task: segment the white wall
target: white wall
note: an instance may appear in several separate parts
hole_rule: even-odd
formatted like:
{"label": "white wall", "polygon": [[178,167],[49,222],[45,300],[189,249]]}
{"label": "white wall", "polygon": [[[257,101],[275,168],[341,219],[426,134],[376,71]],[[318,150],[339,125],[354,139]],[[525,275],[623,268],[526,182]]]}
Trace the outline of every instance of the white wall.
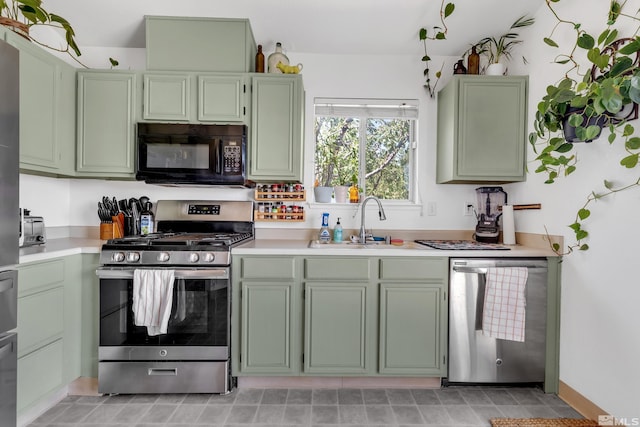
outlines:
{"label": "white wall", "polygon": [[[640,206],[640,191],[633,189],[591,204],[592,216],[583,224],[590,234],[588,251],[565,256],[562,266],[562,298],[560,379],[607,411],[618,417],[640,417],[640,343],[638,302],[640,298],[636,260],[637,245],[640,233],[636,223]],[[611,147],[604,136],[589,144],[576,144],[578,159],[577,171],[568,177],[558,179],[554,185],[543,184],[547,176],[530,173],[526,183],[509,185],[509,194],[518,199],[528,199],[542,203],[541,214],[515,213],[519,230],[543,234],[546,227],[551,234],[563,234],[567,242],[573,242],[573,232],[566,226],[574,221],[577,210],[582,207],[591,191],[604,191],[603,180],[611,180],[618,185],[636,181],[640,174],[638,170],[625,170],[618,164],[625,152],[619,141]],[[549,35],[555,22],[549,10],[544,6],[536,16],[537,22],[527,33],[525,46],[530,78],[529,113],[531,130],[536,106],[548,86],[563,77],[563,66],[552,63],[556,51],[543,43],[542,38]],[[603,31],[608,3],[601,0],[563,0],[556,5],[560,15],[583,23],[583,28],[596,35]],[[624,8],[633,15],[640,6],[640,1],[632,0]],[[560,30],[553,35],[555,41],[567,40],[568,34]],[[640,123],[635,120],[636,134],[640,134]],[[529,164],[530,170],[534,171],[537,165]],[[528,159],[534,159],[531,151]]]}

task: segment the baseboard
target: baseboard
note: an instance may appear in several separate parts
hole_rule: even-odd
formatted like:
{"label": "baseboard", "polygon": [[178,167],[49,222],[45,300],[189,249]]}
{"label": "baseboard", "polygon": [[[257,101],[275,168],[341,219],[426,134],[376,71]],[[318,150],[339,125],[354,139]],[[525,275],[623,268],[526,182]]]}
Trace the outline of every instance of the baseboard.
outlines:
{"label": "baseboard", "polygon": [[68,395],[89,396],[96,396],[100,395],[98,392],[98,379],[90,377],[79,377],[68,385]]}
{"label": "baseboard", "polygon": [[238,380],[238,389],[247,388],[432,388],[436,389],[441,387],[441,378],[407,377],[310,377],[301,376],[259,377],[241,376],[237,378]]}
{"label": "baseboard", "polygon": [[578,392],[562,381],[559,381],[559,388],[558,397],[559,397],[584,417],[593,420],[598,420],[598,417],[604,415],[610,415]]}

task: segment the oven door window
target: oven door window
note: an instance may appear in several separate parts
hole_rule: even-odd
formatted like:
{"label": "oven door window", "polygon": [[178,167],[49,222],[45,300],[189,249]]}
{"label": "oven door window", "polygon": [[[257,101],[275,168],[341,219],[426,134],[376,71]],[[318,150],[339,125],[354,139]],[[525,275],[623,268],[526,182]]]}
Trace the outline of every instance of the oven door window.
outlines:
{"label": "oven door window", "polygon": [[176,279],[174,284],[172,309],[166,334],[148,336],[146,327],[135,325],[132,307],[132,299],[133,279],[112,279],[100,279],[100,346],[136,346],[140,345],[191,346],[227,346],[229,342],[229,286],[227,280],[200,279]]}

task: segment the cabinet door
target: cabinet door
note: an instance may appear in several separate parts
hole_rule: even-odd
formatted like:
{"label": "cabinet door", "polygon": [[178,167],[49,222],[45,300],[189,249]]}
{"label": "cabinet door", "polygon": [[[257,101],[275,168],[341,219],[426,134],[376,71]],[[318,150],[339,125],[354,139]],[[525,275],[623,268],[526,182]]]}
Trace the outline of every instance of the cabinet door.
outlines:
{"label": "cabinet door", "polygon": [[304,373],[340,375],[345,374],[366,374],[369,367],[367,349],[369,345],[368,326],[370,313],[368,307],[368,283],[325,283],[307,282],[305,287],[304,344]]}
{"label": "cabinet door", "polygon": [[[31,169],[30,165],[36,166],[35,170],[39,170],[55,172],[58,166],[58,152],[56,134],[56,115],[58,111],[56,107],[56,101],[58,94],[59,69],[54,57],[37,47],[26,46],[24,42],[14,40],[14,36],[7,34],[8,42],[20,50],[20,169]],[[37,168],[39,166],[45,169]]]}
{"label": "cabinet door", "polygon": [[527,76],[504,77],[470,76],[456,76],[438,96],[438,158],[437,173],[438,183],[472,183],[476,182],[495,183],[525,181],[526,116],[527,108]]}
{"label": "cabinet door", "polygon": [[406,375],[418,375],[429,374],[439,376],[446,376],[446,366],[444,358],[446,354],[444,336],[447,329],[442,327],[446,322],[446,307],[443,294],[443,286],[436,285],[408,283],[382,283],[380,287],[380,333],[379,372],[383,374]]}
{"label": "cabinet door", "polygon": [[243,100],[246,86],[242,75],[215,76],[213,75],[202,75],[198,77],[198,121],[223,121],[236,122],[244,120],[246,111]]}
{"label": "cabinet door", "polygon": [[269,180],[302,181],[303,138],[302,131],[303,109],[303,93],[301,76],[272,76],[252,77],[252,107],[249,179],[259,181]]}
{"label": "cabinet door", "polygon": [[188,121],[190,112],[190,75],[145,74],[144,79],[144,95],[143,118],[147,120],[159,120]]}
{"label": "cabinet door", "polygon": [[241,352],[240,356],[242,373],[277,374],[293,374],[293,330],[292,326],[293,304],[293,282],[276,283],[262,282],[243,282],[241,294]]}
{"label": "cabinet door", "polygon": [[83,71],[78,73],[78,134],[77,171],[86,176],[131,177],[134,172],[135,126],[135,116],[134,112],[135,100],[136,75],[132,73],[125,73],[112,71],[96,72]]}

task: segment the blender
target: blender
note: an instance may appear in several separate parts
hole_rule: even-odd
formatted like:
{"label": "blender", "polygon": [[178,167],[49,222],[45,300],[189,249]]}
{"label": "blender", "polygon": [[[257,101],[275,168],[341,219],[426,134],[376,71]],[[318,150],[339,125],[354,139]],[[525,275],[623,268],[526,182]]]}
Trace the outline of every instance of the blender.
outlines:
{"label": "blender", "polygon": [[475,230],[474,239],[479,242],[488,243],[498,243],[499,239],[499,219],[502,214],[500,209],[502,205],[506,204],[507,198],[507,194],[503,191],[502,187],[480,187],[476,189],[477,197],[477,210],[476,215],[478,222]]}

